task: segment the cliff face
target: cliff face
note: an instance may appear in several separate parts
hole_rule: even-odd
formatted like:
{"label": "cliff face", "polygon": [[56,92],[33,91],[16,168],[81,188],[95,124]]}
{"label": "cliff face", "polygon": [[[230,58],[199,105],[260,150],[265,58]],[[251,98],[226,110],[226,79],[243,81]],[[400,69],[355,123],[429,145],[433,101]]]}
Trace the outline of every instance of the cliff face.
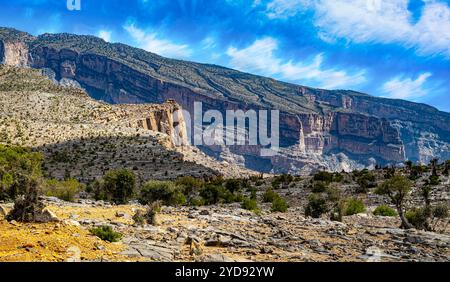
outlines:
{"label": "cliff face", "polygon": [[29,52],[28,48],[26,44],[22,42],[6,42],[0,41],[0,63],[11,66],[22,67],[29,66],[28,58]]}
{"label": "cliff face", "polygon": [[[350,91],[328,91],[288,84],[219,67],[168,59],[120,44],[109,44],[97,38],[64,34],[60,35],[44,35],[35,39],[20,39],[8,40],[8,44],[0,45],[0,57],[6,65],[27,65],[34,68],[52,70],[55,80],[68,79],[78,82],[92,97],[111,103],[161,103],[169,99],[174,100],[193,115],[193,102],[202,102],[204,111],[212,109],[224,112],[230,109],[280,109],[280,143],[283,151],[276,157],[260,158],[260,146],[211,147],[203,147],[207,152],[219,158],[237,160],[249,167],[264,171],[297,172],[305,167],[312,169],[321,167],[329,169],[353,168],[378,162],[382,164],[400,162],[408,159],[426,162],[432,157],[450,158],[449,148],[450,140],[450,114],[441,112],[429,106],[397,100],[382,99]],[[167,113],[148,115],[144,114],[134,122],[137,127],[161,131],[173,136],[174,132],[165,125],[174,123]],[[0,30],[0,42],[6,42],[5,37]],[[179,136],[185,143],[187,135]],[[177,122],[185,122],[181,116]],[[330,158],[337,161],[330,163]]]}

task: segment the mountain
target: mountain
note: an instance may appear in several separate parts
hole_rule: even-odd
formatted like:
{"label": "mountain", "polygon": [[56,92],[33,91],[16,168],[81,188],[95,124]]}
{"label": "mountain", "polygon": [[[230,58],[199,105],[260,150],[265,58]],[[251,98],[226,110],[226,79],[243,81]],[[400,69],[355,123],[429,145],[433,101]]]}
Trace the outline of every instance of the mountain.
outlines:
{"label": "mountain", "polygon": [[[99,178],[112,169],[125,168],[132,170],[137,176],[139,183],[152,179],[174,179],[187,175],[206,179],[220,175],[227,177],[237,177],[246,175],[247,171],[239,167],[218,162],[191,146],[174,147],[173,138],[176,133],[173,127],[173,114],[181,107],[172,100],[161,104],[131,105],[111,105],[94,100],[83,91],[73,87],[56,85],[37,70],[0,65],[0,144],[4,144],[31,147],[45,156],[43,168],[48,177],[61,179],[70,176],[87,183]],[[151,120],[149,128],[142,125],[142,119]],[[179,123],[184,126],[184,121],[180,119]],[[179,136],[182,140],[186,136]]]}
{"label": "mountain", "polygon": [[37,37],[12,29],[0,28],[0,62],[9,65],[43,69],[48,76],[61,83],[81,86],[93,98],[113,104],[163,103],[171,98],[192,114],[194,101],[202,101],[204,110],[213,109],[223,112],[232,109],[280,109],[280,153],[272,157],[260,157],[260,146],[235,146],[226,148],[219,146],[201,146],[202,150],[219,159],[238,164],[242,164],[249,168],[265,172],[277,172],[306,173],[316,169],[347,170],[378,164],[392,164],[408,160],[426,162],[433,158],[450,159],[450,114],[426,105],[400,100],[387,99],[347,90],[331,90],[318,89],[287,83],[218,66],[170,59],[122,44],[110,44],[96,37],[65,34],[45,34]]}

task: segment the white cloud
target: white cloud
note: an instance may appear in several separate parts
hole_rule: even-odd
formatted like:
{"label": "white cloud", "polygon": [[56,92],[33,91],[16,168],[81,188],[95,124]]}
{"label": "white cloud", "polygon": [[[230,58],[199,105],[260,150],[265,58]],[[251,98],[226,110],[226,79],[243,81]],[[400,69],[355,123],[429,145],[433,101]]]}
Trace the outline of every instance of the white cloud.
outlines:
{"label": "white cloud", "polygon": [[111,40],[111,35],[112,35],[111,31],[104,30],[100,30],[100,32],[99,30],[97,36],[101,38],[107,42],[110,42]]}
{"label": "white cloud", "polygon": [[211,37],[207,37],[201,41],[202,47],[203,49],[207,49],[214,48],[217,46],[216,40],[213,37],[209,36]]}
{"label": "white cloud", "polygon": [[386,97],[392,98],[403,99],[410,99],[412,100],[423,97],[430,93],[430,89],[425,88],[425,83],[427,82],[428,78],[432,76],[432,73],[426,72],[419,75],[414,81],[412,78],[396,77],[392,79],[385,83],[382,87],[382,92],[386,94]]}
{"label": "white cloud", "polygon": [[329,41],[333,38],[342,38],[359,43],[391,43],[400,44],[408,48],[415,48],[420,55],[432,55],[441,54],[450,59],[450,8],[446,3],[435,0],[426,0],[419,20],[415,24],[411,13],[408,9],[409,0],[319,0],[315,1],[307,0],[274,0],[267,4],[266,13],[268,18],[275,19],[284,19],[297,14],[307,9],[314,9],[314,23],[318,30],[319,37]]}
{"label": "white cloud", "polygon": [[266,12],[267,16],[271,19],[285,19],[289,17],[293,16],[300,12],[306,10],[304,9],[310,5],[310,0],[274,0],[267,4],[267,8]]}
{"label": "white cloud", "polygon": [[238,49],[234,47],[230,47],[227,51],[227,55],[231,57],[230,65],[242,71],[257,73],[263,75],[274,76],[281,79],[302,83],[317,87],[327,88],[354,87],[366,81],[364,71],[360,71],[350,74],[343,70],[327,69],[323,68],[323,54],[316,55],[312,61],[308,63],[303,63],[290,61],[285,62],[281,59],[276,57],[274,53],[278,48],[278,42],[274,39],[270,37],[266,37],[255,41],[252,45],[242,49]]}
{"label": "white cloud", "polygon": [[154,53],[169,57],[178,58],[186,58],[191,57],[192,51],[187,44],[176,44],[166,39],[158,38],[157,33],[151,32],[147,33],[144,31],[138,28],[133,24],[128,24],[123,27],[136,42],[140,48],[144,49],[150,52],[154,52]]}

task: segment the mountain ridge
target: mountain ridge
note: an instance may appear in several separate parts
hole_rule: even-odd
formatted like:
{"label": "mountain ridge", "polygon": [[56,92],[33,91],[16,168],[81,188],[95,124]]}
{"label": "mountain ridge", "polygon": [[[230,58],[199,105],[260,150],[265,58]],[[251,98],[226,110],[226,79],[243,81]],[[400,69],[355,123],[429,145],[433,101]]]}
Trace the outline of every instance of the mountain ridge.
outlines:
{"label": "mountain ridge", "polygon": [[[281,156],[269,159],[257,157],[260,149],[248,146],[227,150],[215,147],[207,149],[220,159],[238,159],[243,157],[245,166],[258,169],[259,162],[271,162],[269,168],[264,170],[274,172],[290,172],[323,168],[333,170],[352,169],[377,163],[385,164],[402,162],[407,159],[426,162],[433,158],[449,158],[450,130],[450,114],[425,104],[401,100],[382,98],[350,90],[327,90],[303,86],[254,75],[219,66],[165,58],[121,43],[111,44],[93,36],[62,34],[46,34],[36,37],[18,31],[0,28],[0,59],[13,64],[52,70],[55,80],[68,79],[76,81],[94,98],[111,103],[162,103],[168,99],[174,99],[192,114],[194,100],[203,102],[205,109],[216,109],[223,111],[230,109],[280,109]],[[343,164],[329,166],[329,158],[344,159]],[[8,44],[13,46],[6,52]]]}

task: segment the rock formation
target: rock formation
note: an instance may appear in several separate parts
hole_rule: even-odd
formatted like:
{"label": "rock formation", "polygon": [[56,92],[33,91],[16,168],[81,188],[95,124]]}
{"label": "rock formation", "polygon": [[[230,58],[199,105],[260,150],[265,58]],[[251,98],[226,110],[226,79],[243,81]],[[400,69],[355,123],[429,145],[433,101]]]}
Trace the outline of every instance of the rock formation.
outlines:
{"label": "rock formation", "polygon": [[[232,109],[250,110],[267,109],[280,109],[280,135],[281,153],[273,157],[260,157],[260,146],[235,146],[227,149],[231,155],[244,157],[243,164],[250,168],[268,172],[288,172],[295,173],[322,168],[333,170],[342,169],[352,169],[373,164],[393,164],[409,159],[415,161],[428,162],[431,158],[450,159],[450,114],[426,105],[399,100],[379,98],[356,92],[340,90],[332,91],[312,88],[285,83],[216,66],[169,59],[121,44],[109,44],[95,37],[64,34],[45,34],[36,38],[11,29],[0,29],[0,59],[4,64],[51,70],[56,81],[67,80],[75,81],[88,92],[91,97],[111,103],[120,104],[162,103],[171,98],[192,114],[194,102],[203,102],[203,110],[214,109],[223,112]],[[155,129],[173,122],[163,113],[135,118],[136,126],[149,129]],[[204,151],[223,160],[228,153],[220,146],[202,146]],[[157,129],[173,136],[170,128]],[[179,136],[183,141],[187,136]]]}

